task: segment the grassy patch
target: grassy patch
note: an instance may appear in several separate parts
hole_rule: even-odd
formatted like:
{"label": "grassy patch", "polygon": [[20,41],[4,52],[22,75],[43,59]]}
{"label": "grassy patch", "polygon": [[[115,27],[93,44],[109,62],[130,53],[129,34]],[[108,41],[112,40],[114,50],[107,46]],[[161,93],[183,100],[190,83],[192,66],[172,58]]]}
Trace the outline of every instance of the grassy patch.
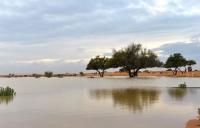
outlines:
{"label": "grassy patch", "polygon": [[184,82],[183,84],[179,84],[178,87],[181,88],[186,88],[186,83]]}
{"label": "grassy patch", "polygon": [[2,87],[0,87],[0,96],[12,96],[16,94],[17,93],[13,91],[15,90],[7,86],[6,88]]}

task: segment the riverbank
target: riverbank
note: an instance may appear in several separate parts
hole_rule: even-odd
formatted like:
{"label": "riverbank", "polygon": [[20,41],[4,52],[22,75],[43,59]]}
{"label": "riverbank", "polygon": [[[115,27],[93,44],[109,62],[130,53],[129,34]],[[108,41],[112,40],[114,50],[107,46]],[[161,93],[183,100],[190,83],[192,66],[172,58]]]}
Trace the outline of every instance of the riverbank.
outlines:
{"label": "riverbank", "polygon": [[[151,71],[149,72],[140,72],[139,71],[138,76],[164,76],[179,77],[200,77],[200,71],[196,71],[187,73],[183,73],[183,74],[180,72],[177,73],[177,75],[173,75],[172,71]],[[126,72],[105,72],[104,76],[128,76],[128,73]],[[97,73],[84,73],[85,76],[99,76],[99,74]]]}
{"label": "riverbank", "polygon": [[[173,75],[172,71],[151,71],[149,72],[140,72],[139,71],[138,76],[163,76],[180,77],[200,77],[200,71],[196,71],[187,73],[183,73],[183,74],[180,72],[177,73],[177,75]],[[0,75],[0,78],[4,78],[17,77],[32,77],[32,74],[12,74],[10,75]],[[128,76],[128,73],[126,72],[105,72],[104,76]],[[99,77],[99,74],[95,72],[96,73],[84,73],[83,72],[84,76],[88,76]],[[61,75],[66,77],[75,76],[80,76],[80,74],[71,74],[67,73],[69,74],[61,74]],[[57,77],[59,75],[57,74],[53,74],[52,78],[53,77]],[[44,78],[44,74],[40,74],[42,78],[43,76]]]}

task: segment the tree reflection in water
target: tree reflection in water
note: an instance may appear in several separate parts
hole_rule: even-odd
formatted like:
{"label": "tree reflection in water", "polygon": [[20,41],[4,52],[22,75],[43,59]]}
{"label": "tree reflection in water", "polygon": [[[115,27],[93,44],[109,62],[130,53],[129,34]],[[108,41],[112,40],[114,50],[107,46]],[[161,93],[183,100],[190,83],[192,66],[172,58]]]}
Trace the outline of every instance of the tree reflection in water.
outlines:
{"label": "tree reflection in water", "polygon": [[13,101],[14,96],[0,96],[0,104],[5,104],[3,103],[7,104],[11,102],[12,101]]}
{"label": "tree reflection in water", "polygon": [[112,98],[115,106],[119,106],[126,107],[131,110],[133,110],[134,113],[138,111],[142,112],[143,109],[148,107],[155,103],[159,100],[160,90],[156,89],[144,88],[128,88],[126,89],[116,89],[108,90],[104,89],[100,90],[91,90],[90,93],[91,97],[97,99],[97,100],[109,98]]}
{"label": "tree reflection in water", "polygon": [[174,99],[178,101],[183,99],[188,93],[193,94],[195,93],[195,89],[191,88],[169,88],[168,91],[168,93],[172,99]]}

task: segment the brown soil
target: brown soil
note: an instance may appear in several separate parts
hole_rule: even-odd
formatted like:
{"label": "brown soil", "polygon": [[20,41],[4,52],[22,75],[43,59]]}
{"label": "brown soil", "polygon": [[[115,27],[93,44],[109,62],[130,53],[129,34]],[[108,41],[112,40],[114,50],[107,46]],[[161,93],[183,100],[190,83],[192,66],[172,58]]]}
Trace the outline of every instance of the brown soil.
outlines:
{"label": "brown soil", "polygon": [[[196,71],[182,74],[181,72],[178,72],[177,75],[172,75],[174,74],[170,71],[152,71],[148,73],[146,72],[140,72],[139,71],[138,76],[165,76],[180,77],[200,77],[200,71]],[[128,73],[126,72],[105,72],[104,76],[128,76]],[[14,76],[9,76],[11,77],[30,77],[33,75],[31,74],[15,74]],[[99,74],[97,73],[84,73],[84,76],[95,76],[99,77]],[[61,74],[64,76],[75,76],[72,74]],[[8,76],[10,75],[0,75],[0,78],[6,77],[10,77]],[[44,74],[41,74],[41,76],[44,76]],[[57,74],[54,74],[54,76],[57,76]],[[76,76],[80,76],[79,74]]]}
{"label": "brown soil", "polygon": [[192,119],[188,121],[187,120],[186,127],[184,128],[200,128],[200,116],[198,116],[197,119]]}
{"label": "brown soil", "polygon": [[[200,71],[196,71],[182,74],[181,72],[178,72],[177,75],[173,75],[172,71],[152,71],[148,73],[146,72],[140,72],[139,71],[138,76],[166,76],[181,77],[200,77]],[[126,72],[105,72],[104,76],[128,76],[128,73]],[[99,76],[99,74],[97,73],[84,73],[85,76]]]}

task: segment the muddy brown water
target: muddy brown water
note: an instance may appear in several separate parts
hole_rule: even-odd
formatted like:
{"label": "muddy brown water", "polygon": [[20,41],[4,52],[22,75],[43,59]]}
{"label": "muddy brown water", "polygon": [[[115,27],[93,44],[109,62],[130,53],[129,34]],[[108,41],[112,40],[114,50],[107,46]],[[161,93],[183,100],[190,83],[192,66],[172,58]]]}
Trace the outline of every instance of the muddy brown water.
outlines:
{"label": "muddy brown water", "polygon": [[187,87],[200,87],[200,78],[189,78],[185,77],[181,78],[171,77],[140,77],[136,78],[120,77],[90,78],[84,77],[66,77],[62,78],[0,78],[0,86],[4,87],[8,86],[12,88],[16,91],[16,96],[12,97],[0,97],[0,127],[9,128],[55,128],[116,128],[126,128],[130,127],[139,128],[167,128],[171,127],[176,128],[184,128],[188,120],[196,118],[198,115],[197,109],[200,108],[200,88],[189,88],[185,89],[173,88],[184,82],[187,84]]}

